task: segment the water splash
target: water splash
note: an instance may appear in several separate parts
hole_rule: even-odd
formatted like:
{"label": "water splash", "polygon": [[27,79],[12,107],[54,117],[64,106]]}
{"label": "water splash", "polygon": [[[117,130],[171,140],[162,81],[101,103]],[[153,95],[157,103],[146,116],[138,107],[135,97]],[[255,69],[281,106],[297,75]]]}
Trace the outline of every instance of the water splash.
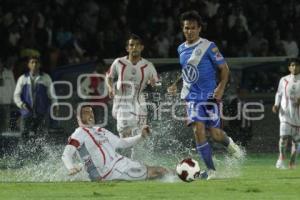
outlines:
{"label": "water splash", "polygon": [[[74,176],[69,176],[67,171],[61,160],[61,156],[65,145],[55,145],[47,143],[45,139],[38,139],[18,146],[12,154],[4,156],[5,164],[0,171],[1,182],[50,182],[73,181],[89,181],[88,176],[86,172],[82,171]],[[192,148],[187,147],[182,144],[182,142],[173,137],[171,133],[162,131],[158,132],[154,130],[153,137],[138,145],[136,159],[140,160],[146,164],[154,166],[163,166],[174,170],[177,163],[184,158],[189,157],[197,158],[199,160],[197,155]],[[230,157],[225,156],[225,158],[222,157],[219,161],[215,157],[215,162],[218,169],[218,177],[223,178],[228,178],[240,176],[241,172],[241,161]],[[163,182],[167,182],[171,183],[180,181],[175,175],[169,175],[160,180]],[[166,126],[166,129],[171,128]]]}
{"label": "water splash", "polygon": [[68,173],[63,164],[61,160],[61,157],[64,146],[62,145],[55,145],[47,143],[44,138],[40,138],[31,140],[17,146],[13,152],[9,154],[4,155],[3,160],[8,161],[2,166],[1,175],[1,182],[47,182],[66,181],[79,180],[81,181],[88,180],[86,173],[82,172],[74,176],[68,176],[67,173]]}
{"label": "water splash", "polygon": [[[88,181],[88,177],[86,173],[82,171],[74,176],[68,176],[67,171],[61,160],[61,156],[65,145],[52,144],[43,138],[39,138],[20,145],[13,149],[12,153],[4,155],[0,162],[0,182],[42,182],[65,181]],[[153,165],[163,166],[174,170],[177,163],[184,158],[190,157],[195,158],[199,161],[199,157],[195,151],[192,129],[185,126],[184,122],[175,120],[170,117],[170,113],[163,113],[160,120],[155,120],[151,119],[151,111],[149,111],[151,126],[153,131],[152,136],[136,147],[136,155],[135,159],[139,160],[149,165]],[[216,160],[216,164],[222,178],[235,177],[240,175],[240,171],[241,162],[230,158],[225,157],[220,160]],[[177,98],[170,98],[164,95],[167,88],[162,88],[157,91],[161,97],[156,103],[158,104],[163,101],[167,101],[173,104],[180,100]],[[162,85],[166,86],[170,85],[170,81],[174,79],[173,73],[166,73],[162,75]],[[161,181],[166,182],[175,182],[179,180],[176,176],[167,176]],[[185,116],[185,109],[182,107],[175,111],[180,116]],[[153,102],[153,99],[148,99]]]}

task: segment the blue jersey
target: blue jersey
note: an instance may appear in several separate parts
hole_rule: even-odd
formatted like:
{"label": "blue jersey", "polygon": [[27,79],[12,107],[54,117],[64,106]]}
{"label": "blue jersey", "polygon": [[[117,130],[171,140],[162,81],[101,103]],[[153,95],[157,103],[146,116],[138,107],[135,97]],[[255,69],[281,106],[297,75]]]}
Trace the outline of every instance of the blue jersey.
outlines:
{"label": "blue jersey", "polygon": [[200,38],[197,42],[191,45],[187,45],[186,43],[182,43],[178,48],[178,52],[182,69],[183,83],[183,87],[181,93],[181,98],[187,101],[195,101],[200,102],[205,101],[212,96],[216,87],[216,73],[218,70],[218,64],[224,64],[225,62],[224,58],[214,43],[204,38]]}

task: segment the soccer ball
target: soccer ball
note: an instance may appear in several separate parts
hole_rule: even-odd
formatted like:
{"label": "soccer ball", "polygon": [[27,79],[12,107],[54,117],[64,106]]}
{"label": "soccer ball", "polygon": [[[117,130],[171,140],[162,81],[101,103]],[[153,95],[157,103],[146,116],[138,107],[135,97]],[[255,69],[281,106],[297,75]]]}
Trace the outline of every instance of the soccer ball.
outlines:
{"label": "soccer ball", "polygon": [[200,172],[200,168],[198,162],[191,158],[187,158],[183,160],[178,164],[177,163],[176,170],[177,174],[180,179],[186,182],[190,182],[195,180],[195,178],[199,176]]}

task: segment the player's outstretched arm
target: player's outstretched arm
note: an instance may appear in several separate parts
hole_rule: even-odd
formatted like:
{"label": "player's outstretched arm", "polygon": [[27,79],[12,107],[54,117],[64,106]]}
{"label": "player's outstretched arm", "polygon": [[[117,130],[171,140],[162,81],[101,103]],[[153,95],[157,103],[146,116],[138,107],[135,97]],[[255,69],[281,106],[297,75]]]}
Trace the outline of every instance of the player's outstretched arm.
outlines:
{"label": "player's outstretched arm", "polygon": [[143,129],[138,129],[138,128],[131,130],[135,133],[131,134],[136,136],[134,136],[125,138],[118,138],[118,143],[117,148],[128,148],[133,146],[139,142],[141,140],[149,136],[151,133],[150,129],[148,125],[146,125],[141,128]]}
{"label": "player's outstretched arm", "polygon": [[74,175],[81,171],[82,169],[82,165],[78,164],[74,164],[73,161],[73,157],[77,150],[75,146],[71,145],[67,145],[64,150],[62,157],[62,160],[69,172],[69,175]]}

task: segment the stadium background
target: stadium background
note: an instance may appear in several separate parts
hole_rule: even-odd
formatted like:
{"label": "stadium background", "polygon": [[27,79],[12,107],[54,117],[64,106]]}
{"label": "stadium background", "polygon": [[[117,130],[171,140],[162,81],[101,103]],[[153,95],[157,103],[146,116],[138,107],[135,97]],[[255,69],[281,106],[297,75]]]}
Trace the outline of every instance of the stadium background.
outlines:
{"label": "stadium background", "polygon": [[[249,152],[265,153],[270,152],[274,153],[277,152],[278,133],[278,117],[270,111],[273,104],[275,92],[280,75],[287,73],[285,57],[262,57],[260,58],[228,58],[227,60],[231,68],[231,78],[224,97],[224,116],[235,116],[235,108],[237,108],[234,97],[238,98],[240,102],[258,102],[264,104],[264,112],[258,114],[264,114],[264,119],[256,121],[251,121],[243,119],[224,122],[224,128],[230,136],[246,147]],[[72,65],[61,66],[50,74],[54,81],[67,81],[71,83],[73,91],[65,84],[60,84],[56,85],[56,91],[58,96],[64,96],[71,93],[72,97],[65,99],[59,99],[58,103],[69,103],[76,109],[77,104],[83,102],[93,102],[93,99],[83,99],[78,96],[77,87],[77,79],[79,75],[91,73],[95,70],[96,62],[90,62]],[[179,100],[179,96],[170,98],[163,96],[166,92],[166,88],[179,73],[180,66],[178,64],[176,59],[150,59],[154,63],[160,75],[162,86],[155,89],[147,88],[148,100],[157,104],[166,101],[175,102]],[[154,110],[150,108],[148,115],[150,123],[153,127],[154,131],[158,131],[163,138],[166,135],[173,135],[172,138],[182,142],[185,147],[193,147],[193,141],[191,135],[191,129],[185,127],[185,123],[177,121],[169,116],[170,113],[162,115],[162,120],[152,120]],[[47,138],[59,144],[64,144],[70,134],[77,126],[76,118],[72,112],[72,118],[69,120],[52,121]],[[2,133],[1,142],[2,152],[10,151],[14,146],[19,137],[18,128],[16,125],[17,108],[12,113],[11,126],[7,129],[12,131]],[[116,132],[115,120],[111,117],[111,101],[109,104],[108,123],[107,128],[112,131]],[[70,111],[63,104],[60,108],[60,117],[66,117]],[[166,143],[160,143],[158,149],[162,149],[169,148],[169,146],[164,147],[168,142],[166,139]],[[182,109],[178,111],[183,116],[185,111]],[[106,59],[106,63],[110,63],[112,59]],[[160,97],[156,98],[158,93]]]}
{"label": "stadium background", "polygon": [[[237,106],[232,99],[235,95],[241,103],[250,102],[258,102],[264,105],[263,120],[251,121],[244,119],[224,122],[224,127],[231,136],[245,146],[248,151],[265,153],[270,152],[274,153],[277,152],[278,134],[279,125],[277,116],[270,111],[274,102],[274,96],[280,75],[286,74],[287,72],[285,57],[262,57],[260,58],[228,58],[227,60],[231,68],[231,79],[229,85],[226,90],[224,98],[224,112],[225,116],[234,116],[236,111]],[[155,89],[146,88],[146,91],[149,101],[155,102],[158,106],[160,102],[167,101],[178,101],[180,97],[171,98],[165,97],[166,89],[179,73],[180,66],[178,64],[176,59],[150,59],[155,65],[160,75],[162,86]],[[174,135],[176,139],[183,142],[187,146],[193,147],[193,141],[190,134],[191,129],[185,127],[185,122],[179,122],[167,115],[163,115],[163,119],[152,121],[153,110],[150,108],[148,115],[151,126],[168,127],[164,130],[157,127],[157,131],[160,130],[165,134],[169,134]],[[77,90],[77,78],[79,74],[90,73],[93,71],[93,63],[88,63],[79,65],[65,66],[54,72],[53,76],[55,80],[66,80],[71,82],[73,86],[72,98],[65,100],[75,106],[79,102],[84,102],[85,100],[78,97]],[[73,130],[76,126],[76,119],[73,117],[71,121],[65,121],[60,124],[64,127],[63,140],[70,134],[67,130]],[[60,87],[58,95],[64,95],[68,93],[68,88]],[[111,130],[116,130],[115,123],[110,123],[107,127]],[[156,93],[160,93],[160,99],[155,99]],[[108,121],[114,121],[110,114]],[[184,108],[177,112],[184,113]],[[110,58],[105,61],[110,64]]]}
{"label": "stadium background", "polygon": [[[279,77],[287,73],[285,57],[298,56],[288,45],[293,42],[299,44],[299,32],[300,2],[292,0],[287,1],[276,0],[269,4],[267,0],[231,1],[227,0],[199,1],[192,0],[186,1],[163,1],[151,0],[144,2],[136,0],[96,1],[68,0],[42,1],[1,0],[0,12],[1,20],[0,24],[1,42],[0,54],[3,65],[13,71],[16,79],[26,69],[24,58],[30,54],[41,55],[43,70],[51,74],[53,80],[66,80],[71,82],[73,86],[77,85],[75,79],[80,74],[94,71],[95,60],[105,57],[108,64],[112,58],[124,55],[124,41],[127,33],[134,32],[142,36],[145,42],[144,58],[159,58],[153,60],[162,78],[162,87],[158,92],[164,94],[167,85],[173,80],[179,68],[176,59],[167,59],[176,57],[176,47],[183,40],[178,21],[179,13],[192,8],[200,12],[205,22],[203,36],[216,42],[222,52],[229,62],[232,72],[232,82],[227,94],[237,93],[242,101],[250,101],[261,102],[265,105],[264,120],[252,122],[246,126],[242,126],[242,121],[224,125],[230,135],[244,144],[250,152],[277,152],[278,129],[277,116],[270,113]],[[73,117],[70,121],[53,122],[48,138],[60,144],[65,143],[68,136],[76,126],[76,122]],[[1,134],[1,153],[9,150],[16,145],[15,134],[19,130],[14,130],[17,113],[13,112],[11,118],[11,125],[6,132]],[[185,139],[190,137],[188,129],[183,128],[183,123],[176,123],[168,128],[163,134],[172,134],[186,145],[191,145],[192,141]],[[75,86],[73,96],[68,101],[74,105],[82,100],[77,95]],[[59,94],[65,94],[66,88],[60,86],[57,90]],[[163,121],[153,121],[154,126],[163,126]],[[110,123],[109,128],[115,130],[114,123]],[[113,118],[108,121],[113,122]]]}
{"label": "stadium background", "polygon": [[[244,120],[224,123],[224,127],[231,136],[245,145],[247,152],[246,160],[236,162],[220,153],[215,154],[214,158],[221,179],[209,181],[197,181],[187,184],[173,178],[156,181],[134,182],[89,182],[86,174],[82,172],[75,176],[67,176],[67,171],[61,160],[61,155],[68,136],[76,126],[75,118],[66,121],[52,122],[48,135],[44,138],[22,144],[18,143],[19,137],[17,108],[13,104],[10,122],[5,131],[1,131],[0,138],[0,199],[96,199],[198,199],[299,199],[299,167],[294,170],[277,170],[274,165],[277,158],[278,126],[278,117],[271,110],[279,77],[288,73],[285,58],[290,57],[297,57],[300,38],[300,1],[295,0],[148,0],[31,0],[0,0],[0,65],[12,70],[16,80],[26,69],[25,58],[29,55],[40,55],[43,69],[56,81],[70,81],[73,85],[73,96],[66,100],[60,100],[61,103],[68,102],[75,106],[77,102],[87,101],[76,96],[77,75],[94,71],[97,59],[104,57],[108,65],[116,57],[125,55],[124,43],[127,33],[132,32],[139,34],[144,40],[145,44],[144,58],[150,58],[154,62],[162,78],[162,86],[156,90],[146,89],[149,94],[164,94],[167,86],[179,72],[176,48],[183,40],[178,19],[180,12],[195,8],[202,16],[205,22],[202,36],[215,41],[229,63],[232,74],[223,104],[230,107],[225,111],[233,114],[235,102],[230,100],[237,94],[242,102],[262,102],[265,108],[264,117],[261,121],[250,122]],[[164,114],[162,121],[152,120],[151,125],[154,130],[152,137],[144,142],[141,160],[147,164],[164,166],[173,169],[181,159],[187,156],[198,158],[200,165],[204,166],[194,151],[188,152],[193,143],[191,132],[180,122],[172,120],[168,114]],[[68,88],[64,85],[60,85],[56,88],[59,95],[68,94]],[[110,116],[108,128],[115,130],[115,122]],[[150,96],[149,100],[158,104],[157,96]],[[66,107],[61,106],[60,115],[67,113]],[[179,99],[169,98],[169,102],[175,102]]]}

